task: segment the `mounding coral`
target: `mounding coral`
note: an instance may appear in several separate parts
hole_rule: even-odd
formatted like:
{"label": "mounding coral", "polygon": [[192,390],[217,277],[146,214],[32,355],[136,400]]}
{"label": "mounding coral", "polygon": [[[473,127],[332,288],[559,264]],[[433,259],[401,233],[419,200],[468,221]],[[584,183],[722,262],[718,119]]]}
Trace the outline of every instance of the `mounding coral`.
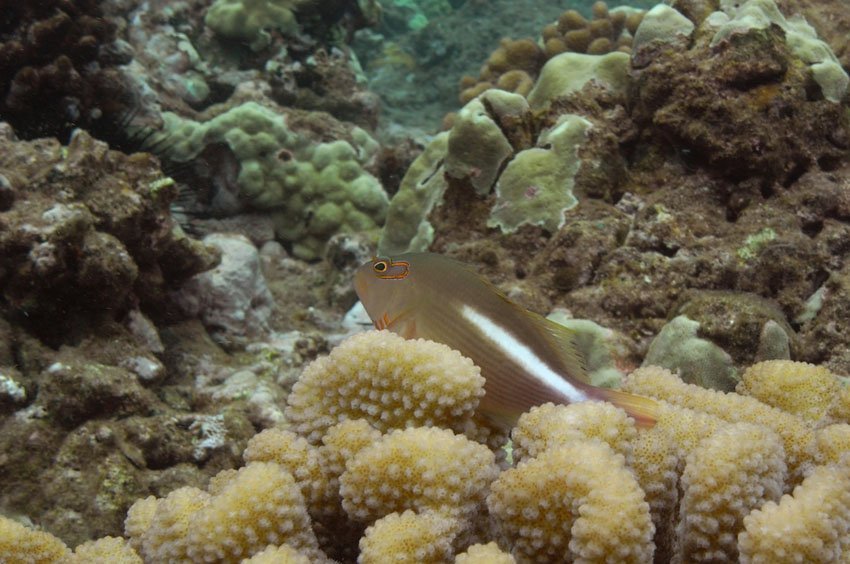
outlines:
{"label": "mounding coral", "polygon": [[[370,331],[336,348],[333,363],[318,361],[301,376],[316,389],[296,402],[309,403],[331,426],[265,430],[253,438],[245,452],[246,466],[214,476],[205,490],[186,486],[162,498],[144,498],[131,507],[124,527],[128,541],[107,538],[77,547],[74,559],[93,554],[119,555],[127,562],[177,560],[192,562],[340,561],[433,563],[456,562],[640,562],[655,561],[834,562],[847,557],[850,526],[850,455],[846,421],[832,415],[809,421],[735,392],[724,394],[685,384],[663,368],[640,367],[628,378],[626,387],[664,400],[656,426],[638,430],[625,413],[609,404],[591,402],[566,406],[545,405],[528,411],[514,429],[515,459],[509,464],[499,455],[506,440],[489,441],[461,409],[452,424],[467,423],[466,435],[439,426],[422,426],[423,410],[438,410],[437,405],[414,402],[403,379],[385,379],[388,373],[421,370],[418,386],[436,391],[469,377],[444,368],[459,363],[456,352],[425,341],[388,340],[385,332]],[[61,562],[71,551],[55,537],[1,518],[0,557],[13,561]],[[745,380],[763,397],[772,384],[788,389],[790,365],[773,361],[754,366]],[[795,396],[825,402],[823,389],[834,390],[830,402],[843,402],[841,392],[823,383],[833,375],[820,371],[812,383],[792,386]],[[335,395],[334,371],[351,373],[359,366],[360,395]],[[335,400],[323,403],[316,371],[328,374],[323,391]],[[372,407],[358,412],[361,399],[369,397]],[[423,356],[445,360],[419,364]],[[370,364],[365,349],[381,362]]]}
{"label": "mounding coral", "polygon": [[206,13],[205,22],[216,33],[229,39],[247,41],[253,50],[258,50],[268,46],[271,40],[268,30],[273,29],[293,35],[298,29],[294,13],[300,4],[305,4],[304,0],[216,0]]}
{"label": "mounding coral", "polygon": [[595,55],[602,55],[617,51],[630,54],[633,37],[644,15],[643,10],[623,6],[609,10],[606,2],[598,1],[591,8],[592,16],[590,20],[574,9],[566,10],[555,22],[544,27],[540,42],[529,38],[518,39],[502,38],[499,46],[489,57],[482,67],[478,77],[464,76],[461,80],[460,101],[465,104],[485,91],[492,88],[528,96],[545,65],[553,58],[564,53]]}
{"label": "mounding coral", "polygon": [[269,214],[273,219],[277,238],[292,245],[293,254],[302,259],[311,260],[321,257],[327,241],[335,233],[361,231],[376,233],[384,219],[389,199],[379,181],[364,169],[364,163],[376,152],[377,144],[365,130],[355,126],[346,133],[351,142],[341,139],[328,142],[317,142],[291,125],[297,118],[255,101],[247,101],[228,108],[219,108],[217,114],[202,122],[165,112],[163,129],[149,138],[149,144],[166,143],[168,157],[177,162],[186,162],[195,158],[211,145],[224,144],[237,163],[234,198],[243,206]]}

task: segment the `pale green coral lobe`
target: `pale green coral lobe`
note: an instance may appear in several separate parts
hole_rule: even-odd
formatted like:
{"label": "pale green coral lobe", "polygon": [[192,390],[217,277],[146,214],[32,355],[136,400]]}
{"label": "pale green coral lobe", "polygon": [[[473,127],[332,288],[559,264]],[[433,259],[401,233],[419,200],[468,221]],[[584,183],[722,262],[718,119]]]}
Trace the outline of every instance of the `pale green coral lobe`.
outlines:
{"label": "pale green coral lobe", "polygon": [[579,149],[586,139],[586,133],[592,126],[591,122],[577,115],[566,114],[561,116],[553,128],[541,134],[536,147],[519,152],[504,170],[496,185],[496,202],[487,223],[489,227],[497,227],[506,233],[514,232],[523,224],[539,225],[551,231],[558,230],[566,221],[564,213],[579,203],[573,194],[574,178],[580,167]]}
{"label": "pale green coral lobe", "polygon": [[231,39],[247,41],[253,50],[259,50],[267,46],[271,38],[266,30],[275,29],[285,33],[293,33],[297,31],[297,23],[293,13],[299,2],[295,0],[216,0],[205,15],[205,23],[218,34]]}
{"label": "pale green coral lobe", "polygon": [[170,143],[169,156],[176,161],[187,161],[197,156],[207,145],[225,142],[241,165],[237,179],[240,200],[255,209],[272,211],[275,222],[276,235],[282,240],[293,244],[293,251],[299,258],[314,259],[321,256],[326,240],[336,232],[371,231],[375,233],[383,222],[389,202],[386,194],[377,179],[363,169],[362,162],[373,155],[376,145],[366,132],[357,128],[351,134],[362,143],[356,148],[346,141],[338,140],[327,143],[317,143],[289,128],[286,116],[254,102],[247,102],[202,123],[182,118],[170,113],[165,113],[165,131]]}
{"label": "pale green coral lobe", "polygon": [[717,345],[697,335],[701,324],[683,315],[679,315],[666,324],[652,342],[643,362],[643,366],[661,366],[679,374],[683,381],[708,388],[729,391],[733,390],[738,380],[737,370],[730,355]]}
{"label": "pale green coral lobe", "polygon": [[736,252],[739,258],[743,261],[749,261],[756,257],[761,249],[767,244],[778,238],[776,232],[770,228],[764,228],[756,233],[748,236],[745,240],[744,245],[738,248]]}
{"label": "pale green coral lobe", "polygon": [[555,99],[579,90],[590,81],[598,82],[616,93],[625,92],[629,83],[630,58],[628,54],[616,51],[603,55],[589,55],[578,53],[562,53],[552,58],[543,66],[540,75],[528,97],[529,106],[534,109],[541,109]]}
{"label": "pale green coral lobe", "polygon": [[378,246],[379,253],[390,255],[410,251],[425,251],[432,241],[434,229],[428,220],[428,216],[433,208],[440,202],[447,186],[444,176],[444,165],[448,144],[449,132],[443,132],[434,137],[425,149],[413,162],[402,180],[399,190],[390,203],[386,222]]}

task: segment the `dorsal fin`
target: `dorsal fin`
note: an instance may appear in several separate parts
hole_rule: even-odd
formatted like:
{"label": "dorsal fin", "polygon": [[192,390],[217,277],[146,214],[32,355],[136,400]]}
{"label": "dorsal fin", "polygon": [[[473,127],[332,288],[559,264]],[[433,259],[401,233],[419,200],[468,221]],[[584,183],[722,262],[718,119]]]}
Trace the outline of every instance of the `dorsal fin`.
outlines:
{"label": "dorsal fin", "polygon": [[572,329],[544,317],[540,316],[541,328],[551,340],[553,348],[558,354],[564,368],[569,376],[586,385],[593,386],[587,371],[585,358],[578,348],[577,344],[578,332]]}

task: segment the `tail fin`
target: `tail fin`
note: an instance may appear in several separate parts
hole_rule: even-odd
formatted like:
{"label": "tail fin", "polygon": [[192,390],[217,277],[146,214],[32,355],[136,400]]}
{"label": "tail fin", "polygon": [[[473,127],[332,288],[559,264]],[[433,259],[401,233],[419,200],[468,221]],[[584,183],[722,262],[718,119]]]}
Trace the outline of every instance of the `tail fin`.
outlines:
{"label": "tail fin", "polygon": [[610,402],[626,411],[635,421],[637,426],[643,428],[650,428],[654,426],[658,419],[660,414],[660,405],[657,400],[648,397],[633,394],[619,390],[603,388],[596,388],[589,394],[603,400]]}

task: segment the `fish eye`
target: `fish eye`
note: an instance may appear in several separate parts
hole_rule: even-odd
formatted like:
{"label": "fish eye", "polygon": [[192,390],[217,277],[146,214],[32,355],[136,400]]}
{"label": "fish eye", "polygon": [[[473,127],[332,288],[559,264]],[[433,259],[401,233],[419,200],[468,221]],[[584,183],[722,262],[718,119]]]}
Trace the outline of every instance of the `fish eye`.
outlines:
{"label": "fish eye", "polygon": [[374,271],[378,273],[383,273],[387,271],[388,267],[388,263],[385,261],[381,260],[374,263],[373,266]]}

